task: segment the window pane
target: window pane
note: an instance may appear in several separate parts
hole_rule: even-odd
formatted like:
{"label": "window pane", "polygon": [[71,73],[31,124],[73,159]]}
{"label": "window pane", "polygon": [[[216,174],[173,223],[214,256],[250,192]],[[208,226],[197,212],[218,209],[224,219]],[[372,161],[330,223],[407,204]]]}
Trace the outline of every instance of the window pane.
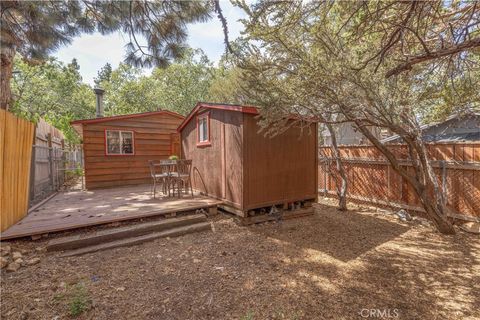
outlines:
{"label": "window pane", "polygon": [[133,154],[133,136],[132,132],[122,132],[122,153],[125,154]]}
{"label": "window pane", "polygon": [[207,118],[204,118],[204,125],[203,123],[204,130],[203,135],[204,133],[203,140],[204,141],[208,141],[208,127],[207,127],[208,125]]}
{"label": "window pane", "polygon": [[203,136],[204,136],[203,132],[204,132],[203,122],[203,118],[200,118],[199,121],[199,134],[198,132],[199,136],[199,141],[202,142],[203,140]]}
{"label": "window pane", "polygon": [[208,131],[207,124],[208,126],[207,118],[205,117],[203,117],[199,119],[199,142],[204,142],[208,140]]}
{"label": "window pane", "polygon": [[110,154],[120,154],[120,135],[118,131],[107,131],[107,153]]}

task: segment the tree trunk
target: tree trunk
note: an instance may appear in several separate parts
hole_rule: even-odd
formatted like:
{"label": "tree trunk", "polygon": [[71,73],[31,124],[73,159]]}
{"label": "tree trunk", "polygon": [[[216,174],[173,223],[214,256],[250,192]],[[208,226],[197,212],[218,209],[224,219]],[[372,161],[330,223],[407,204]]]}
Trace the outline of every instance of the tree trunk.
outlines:
{"label": "tree trunk", "polygon": [[455,234],[455,230],[452,223],[447,218],[444,205],[438,205],[434,203],[437,201],[433,201],[428,195],[426,191],[422,196],[420,196],[422,204],[425,210],[428,217],[431,218],[437,229],[437,230],[443,234]]}
{"label": "tree trunk", "polygon": [[[412,177],[400,164],[393,153],[372,134],[361,122],[353,120],[360,131],[387,159],[390,163],[395,171],[401,175],[414,190],[420,200],[427,215],[434,223],[438,231],[444,234],[455,234],[455,230],[452,224],[446,215],[446,207],[442,191],[439,189],[437,179],[430,164],[424,143],[419,139],[413,140],[409,137],[400,135],[407,143],[410,149],[410,155],[415,173]],[[415,156],[418,158],[413,158]]]}
{"label": "tree trunk", "polygon": [[335,159],[337,170],[341,178],[341,184],[339,185],[336,178],[335,180],[337,189],[337,193],[339,200],[338,209],[341,211],[347,211],[347,203],[346,199],[347,189],[347,179],[343,164],[341,160],[340,153],[339,151],[335,132],[331,124],[327,123],[326,126],[330,133],[332,142],[331,147],[332,152]]}
{"label": "tree trunk", "polygon": [[8,110],[11,105],[12,101],[11,89],[10,85],[10,81],[12,77],[13,64],[13,60],[15,55],[15,50],[13,46],[11,47],[7,45],[2,45],[0,49],[0,108],[3,109]]}
{"label": "tree trunk", "polygon": [[417,165],[416,170],[421,172],[424,184],[417,192],[420,199],[427,214],[433,221],[438,230],[442,233],[447,234],[454,234],[455,232],[453,225],[449,220],[446,213],[445,197],[438,184],[438,181],[434,171],[429,161],[425,144],[420,140],[418,139],[413,141],[409,141],[415,149],[419,159],[419,163]]}

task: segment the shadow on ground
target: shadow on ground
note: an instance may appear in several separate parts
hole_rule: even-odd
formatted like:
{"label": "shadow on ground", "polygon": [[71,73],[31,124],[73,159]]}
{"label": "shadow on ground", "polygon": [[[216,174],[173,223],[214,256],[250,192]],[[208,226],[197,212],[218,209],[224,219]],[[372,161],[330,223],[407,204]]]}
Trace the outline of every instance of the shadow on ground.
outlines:
{"label": "shadow on ground", "polygon": [[[187,235],[179,238],[162,239],[136,246],[99,252],[77,257],[61,258],[54,254],[42,256],[41,263],[1,277],[2,319],[37,319],[68,318],[69,300],[55,298],[65,294],[65,283],[69,288],[78,282],[84,285],[93,304],[78,318],[83,319],[333,319],[363,319],[362,310],[371,309],[390,314],[390,319],[480,319],[480,238],[460,233],[454,236],[442,236],[432,229],[420,225],[399,223],[395,218],[381,213],[358,209],[341,214],[332,207],[322,205],[312,217],[240,228],[229,218],[218,216],[213,221],[214,231]],[[31,243],[15,242],[12,246],[23,246],[27,249]]]}
{"label": "shadow on ground", "polygon": [[409,230],[409,226],[403,225],[359,212],[355,211],[350,211],[344,212],[338,211],[333,207],[323,205],[318,208],[315,216],[308,218],[309,223],[316,227],[306,228],[302,220],[298,219],[279,223],[277,228],[251,228],[253,232],[298,246],[307,249],[312,249],[320,251],[344,262],[352,260],[382,244],[392,240]]}

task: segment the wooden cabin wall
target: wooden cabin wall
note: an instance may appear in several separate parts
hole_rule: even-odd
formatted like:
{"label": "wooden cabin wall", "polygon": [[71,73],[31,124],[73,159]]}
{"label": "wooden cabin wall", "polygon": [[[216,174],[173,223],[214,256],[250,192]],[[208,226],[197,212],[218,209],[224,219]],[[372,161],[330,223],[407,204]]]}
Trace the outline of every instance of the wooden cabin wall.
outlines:
{"label": "wooden cabin wall", "polygon": [[243,174],[242,159],[242,138],[243,118],[242,113],[229,111],[211,109],[210,111],[210,133],[211,145],[197,147],[196,115],[182,130],[182,153],[185,159],[193,159],[193,181],[194,189],[198,190],[212,197],[224,200],[228,204],[237,208],[241,209],[243,188],[242,181]]}
{"label": "wooden cabin wall", "polygon": [[302,135],[300,128],[291,128],[282,134],[273,138],[264,137],[262,133],[258,133],[259,127],[253,115],[244,114],[244,210],[281,203],[312,198],[317,198],[317,165],[318,161],[317,152],[317,123],[312,124],[310,135],[305,130]]}
{"label": "wooden cabin wall", "polygon": [[[177,128],[182,121],[181,117],[165,114],[159,114],[127,119],[112,120],[107,122],[83,124],[83,136],[86,189],[150,183],[151,181],[148,160],[154,160],[167,159],[171,154],[171,135],[175,133]],[[105,155],[105,129],[134,131],[135,155]]]}

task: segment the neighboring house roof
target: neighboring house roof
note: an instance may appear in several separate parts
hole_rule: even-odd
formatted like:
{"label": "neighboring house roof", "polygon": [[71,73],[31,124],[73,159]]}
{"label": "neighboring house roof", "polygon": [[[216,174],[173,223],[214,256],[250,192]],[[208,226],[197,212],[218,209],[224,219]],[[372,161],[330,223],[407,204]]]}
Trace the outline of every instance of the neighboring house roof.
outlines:
{"label": "neighboring house roof", "polygon": [[82,125],[85,124],[99,123],[112,121],[144,117],[155,115],[159,115],[163,114],[170,115],[176,117],[180,119],[184,119],[184,117],[177,113],[165,110],[158,111],[147,112],[125,115],[121,115],[106,117],[87,119],[71,121],[70,123],[77,132],[82,136]]}
{"label": "neighboring house roof", "polygon": [[[475,141],[480,140],[480,128],[478,132],[453,133],[439,134],[433,135],[425,134],[421,137],[425,141],[436,141],[440,142],[457,141]],[[420,126],[421,131],[424,132],[430,129],[432,129],[441,125],[444,125],[453,120],[458,119],[468,119],[474,117],[478,117],[480,121],[480,113],[476,113],[460,114],[456,114],[449,117],[445,120],[440,122],[433,123]],[[386,143],[395,141],[400,139],[399,135],[394,135],[381,140],[381,143]]]}
{"label": "neighboring house roof", "polygon": [[480,141],[480,129],[479,132],[461,133],[455,134],[433,135],[425,135],[421,138],[425,141],[430,142],[436,141],[434,142],[445,142],[466,141]]}
{"label": "neighboring house roof", "polygon": [[177,130],[181,131],[192,118],[199,110],[206,109],[216,109],[232,111],[240,112],[244,113],[257,115],[259,113],[257,108],[252,106],[239,105],[220,103],[198,102],[194,108],[187,116],[184,120],[179,126]]}

